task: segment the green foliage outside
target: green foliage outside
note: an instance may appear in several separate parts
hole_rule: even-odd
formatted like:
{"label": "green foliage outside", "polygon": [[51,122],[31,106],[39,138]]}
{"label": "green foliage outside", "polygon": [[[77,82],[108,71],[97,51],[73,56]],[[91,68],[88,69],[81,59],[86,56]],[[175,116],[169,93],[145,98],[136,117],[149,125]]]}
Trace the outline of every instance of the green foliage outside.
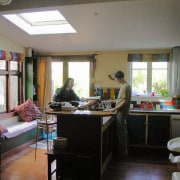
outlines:
{"label": "green foliage outside", "polygon": [[168,97],[167,84],[167,71],[161,70],[154,70],[152,74],[153,77],[152,82],[152,91],[156,94],[160,94],[165,97]]}
{"label": "green foliage outside", "polygon": [[162,96],[167,97],[168,97],[168,91],[166,89],[163,89],[159,90],[159,92]]}
{"label": "green foliage outside", "polygon": [[60,88],[58,83],[56,83],[55,86],[55,91],[56,93],[56,89],[59,88]]}
{"label": "green foliage outside", "polygon": [[[167,86],[167,82],[166,78],[167,76],[165,71],[160,71],[156,70],[158,71],[153,71],[152,78],[152,92],[154,92],[156,94],[160,94],[165,97],[168,97],[168,92],[166,88]],[[144,70],[134,70],[133,73],[133,89],[137,89],[138,95],[140,95],[146,92],[147,88],[147,80],[146,71]]]}
{"label": "green foliage outside", "polygon": [[147,78],[146,73],[144,70],[135,70],[133,76],[133,87],[134,87],[138,90],[138,94],[142,94],[142,93],[146,92],[147,88],[146,81]]}
{"label": "green foliage outside", "polygon": [[157,94],[161,94],[163,96],[167,97],[168,95],[168,93],[166,89],[166,80],[164,79],[162,79],[158,81],[154,81],[154,83],[152,85],[154,89],[154,93]]}
{"label": "green foliage outside", "polygon": [[83,87],[83,82],[77,81],[75,81],[74,88],[73,88],[79,97],[88,97],[89,96],[88,91],[84,88]]}

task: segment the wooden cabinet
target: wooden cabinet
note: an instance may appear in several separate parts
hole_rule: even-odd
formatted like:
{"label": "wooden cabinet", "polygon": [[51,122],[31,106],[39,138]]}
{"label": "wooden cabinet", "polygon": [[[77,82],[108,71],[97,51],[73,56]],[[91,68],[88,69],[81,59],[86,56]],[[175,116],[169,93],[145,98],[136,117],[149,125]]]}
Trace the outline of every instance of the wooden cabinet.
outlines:
{"label": "wooden cabinet", "polygon": [[145,128],[146,116],[142,115],[130,115],[128,119],[127,120],[128,134],[129,144],[131,144],[144,145],[145,143]]}
{"label": "wooden cabinet", "polygon": [[168,141],[170,137],[170,116],[154,116],[150,115],[149,117],[148,115],[148,140],[147,144],[149,145],[166,146]]}
{"label": "wooden cabinet", "polygon": [[128,134],[129,140],[129,145],[132,146],[138,146],[161,147],[165,147],[167,143],[171,136],[171,116],[169,115],[157,114],[159,115],[145,114],[138,114],[138,113],[134,115],[133,114],[129,116],[129,118],[127,120]]}

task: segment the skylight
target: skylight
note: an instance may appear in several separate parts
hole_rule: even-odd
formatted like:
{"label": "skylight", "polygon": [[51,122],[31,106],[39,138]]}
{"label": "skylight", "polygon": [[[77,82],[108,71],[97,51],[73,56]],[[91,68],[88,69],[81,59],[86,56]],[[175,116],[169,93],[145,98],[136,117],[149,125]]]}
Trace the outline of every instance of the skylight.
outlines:
{"label": "skylight", "polygon": [[76,31],[68,22],[58,10],[51,10],[53,11],[48,11],[32,12],[15,14],[11,14],[3,15],[3,17],[4,17],[17,26],[26,32],[31,35],[46,34],[50,34],[69,33],[76,33]]}

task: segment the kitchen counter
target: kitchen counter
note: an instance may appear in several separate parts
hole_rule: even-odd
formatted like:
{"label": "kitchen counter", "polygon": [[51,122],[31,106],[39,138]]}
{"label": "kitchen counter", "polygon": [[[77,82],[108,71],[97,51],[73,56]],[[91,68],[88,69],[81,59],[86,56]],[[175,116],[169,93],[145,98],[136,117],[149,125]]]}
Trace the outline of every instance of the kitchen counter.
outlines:
{"label": "kitchen counter", "polygon": [[180,114],[180,109],[168,110],[156,110],[146,109],[148,110],[140,109],[130,109],[130,114],[133,113],[149,114],[167,114],[169,115],[178,114],[176,115]]}
{"label": "kitchen counter", "polygon": [[70,111],[59,111],[49,110],[45,112],[47,113],[45,114],[58,115],[62,115],[73,116],[71,115],[76,116],[112,116],[115,114],[111,112],[97,111],[82,110]]}

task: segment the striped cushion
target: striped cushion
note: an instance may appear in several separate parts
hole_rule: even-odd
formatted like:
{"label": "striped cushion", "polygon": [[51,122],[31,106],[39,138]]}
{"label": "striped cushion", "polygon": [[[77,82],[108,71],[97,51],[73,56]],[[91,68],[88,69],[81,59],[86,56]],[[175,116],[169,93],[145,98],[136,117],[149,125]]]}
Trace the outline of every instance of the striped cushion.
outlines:
{"label": "striped cushion", "polygon": [[33,121],[31,120],[35,119],[35,110],[33,102],[31,99],[29,99],[22,104],[14,108],[14,109],[19,115],[23,121],[28,122]]}

